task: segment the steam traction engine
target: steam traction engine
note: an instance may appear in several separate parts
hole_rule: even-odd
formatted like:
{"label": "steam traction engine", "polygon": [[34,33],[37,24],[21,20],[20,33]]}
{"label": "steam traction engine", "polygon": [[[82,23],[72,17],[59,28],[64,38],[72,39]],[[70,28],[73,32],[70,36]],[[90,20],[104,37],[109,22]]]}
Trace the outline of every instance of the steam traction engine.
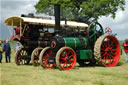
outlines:
{"label": "steam traction engine", "polygon": [[[43,48],[44,47],[49,46],[49,40],[54,34],[54,32],[49,32],[49,29],[54,30],[53,27],[54,29],[54,21],[48,18],[44,17],[37,17],[32,14],[26,15],[22,14],[24,15],[21,15],[21,17],[10,17],[5,20],[5,25],[10,26],[12,26],[12,28],[13,29],[9,28],[10,31],[12,36],[12,40],[19,41],[23,46],[23,47],[18,49],[15,56],[15,62],[17,65],[24,64],[29,64],[29,63],[31,59],[34,66],[40,65],[39,64],[39,55],[41,51]],[[11,31],[12,30],[12,33]]]}
{"label": "steam traction engine", "polygon": [[[68,70],[73,69],[77,61],[81,66],[82,66],[88,62],[90,64],[96,64],[96,63],[107,67],[111,67],[115,66],[118,62],[120,58],[120,46],[118,40],[113,35],[109,34],[104,34],[102,26],[97,22],[93,22],[88,26],[87,24],[83,23],[74,22],[66,21],[64,27],[61,26],[60,17],[60,5],[55,5],[55,21],[56,27],[55,31],[56,33],[54,37],[50,39],[50,46],[46,47],[41,51],[40,56],[40,62],[42,67],[47,68],[53,68],[57,66],[60,69],[64,70]],[[71,27],[72,25],[72,28],[68,28],[70,24]]]}

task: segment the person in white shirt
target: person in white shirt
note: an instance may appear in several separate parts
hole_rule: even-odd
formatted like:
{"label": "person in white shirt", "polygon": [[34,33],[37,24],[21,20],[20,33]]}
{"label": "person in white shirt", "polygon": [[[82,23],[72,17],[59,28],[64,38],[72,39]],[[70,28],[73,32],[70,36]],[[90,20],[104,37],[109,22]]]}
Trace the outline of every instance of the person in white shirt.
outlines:
{"label": "person in white shirt", "polygon": [[20,46],[19,42],[17,42],[15,48],[15,53],[20,47],[21,49],[21,44]]}

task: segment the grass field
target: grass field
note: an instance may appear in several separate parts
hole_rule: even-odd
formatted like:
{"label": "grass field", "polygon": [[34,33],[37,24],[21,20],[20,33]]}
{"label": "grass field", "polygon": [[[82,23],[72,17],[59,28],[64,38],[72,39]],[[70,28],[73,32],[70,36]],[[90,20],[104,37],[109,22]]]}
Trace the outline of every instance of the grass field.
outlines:
{"label": "grass field", "polygon": [[14,52],[12,52],[12,56],[11,61],[13,62],[9,63],[5,63],[4,55],[3,58],[3,62],[4,63],[0,64],[0,85],[128,85],[128,64],[125,64],[124,61],[124,57],[122,54],[119,64],[119,66],[111,67],[112,68],[106,67],[102,67],[98,66],[92,67],[91,66],[85,67],[79,67],[78,63],[73,70],[67,71],[61,71],[58,69],[43,69],[43,68],[39,66],[40,67],[34,67],[31,65],[27,65],[17,66],[14,62]]}

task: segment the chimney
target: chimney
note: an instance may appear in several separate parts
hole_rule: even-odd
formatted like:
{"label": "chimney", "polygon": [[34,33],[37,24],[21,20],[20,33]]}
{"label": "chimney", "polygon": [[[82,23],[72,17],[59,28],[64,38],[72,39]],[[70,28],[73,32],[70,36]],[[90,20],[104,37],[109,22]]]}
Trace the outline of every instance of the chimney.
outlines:
{"label": "chimney", "polygon": [[60,4],[54,4],[54,10],[55,22],[55,28],[57,29],[55,29],[57,34],[58,34],[61,28],[60,27]]}

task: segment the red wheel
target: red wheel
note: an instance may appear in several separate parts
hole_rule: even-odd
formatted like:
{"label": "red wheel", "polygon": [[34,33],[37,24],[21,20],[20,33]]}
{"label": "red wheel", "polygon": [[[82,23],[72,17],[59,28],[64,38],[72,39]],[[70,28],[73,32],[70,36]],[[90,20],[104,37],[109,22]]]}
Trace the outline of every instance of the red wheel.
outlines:
{"label": "red wheel", "polygon": [[52,50],[49,48],[51,47],[47,47],[43,49],[40,54],[40,63],[42,67],[50,69],[55,67],[56,66],[55,62],[49,62],[50,54],[51,56]]}
{"label": "red wheel", "polygon": [[105,29],[105,33],[110,34],[112,33],[112,30],[108,27],[106,28]]}
{"label": "red wheel", "polygon": [[34,66],[38,66],[39,64],[39,57],[40,53],[43,48],[39,47],[37,49],[36,47],[33,51],[31,56],[32,62]]}
{"label": "red wheel", "polygon": [[104,35],[100,37],[96,42],[94,49],[94,55],[96,56],[96,60],[98,60],[98,62],[102,63],[104,66],[111,67],[115,66],[118,62],[120,58],[120,45],[118,41],[114,36],[110,35]]}
{"label": "red wheel", "polygon": [[57,52],[56,57],[56,61],[57,67],[58,67],[63,70],[68,70],[73,69],[76,63],[76,55],[73,49],[68,47],[63,47]]}

